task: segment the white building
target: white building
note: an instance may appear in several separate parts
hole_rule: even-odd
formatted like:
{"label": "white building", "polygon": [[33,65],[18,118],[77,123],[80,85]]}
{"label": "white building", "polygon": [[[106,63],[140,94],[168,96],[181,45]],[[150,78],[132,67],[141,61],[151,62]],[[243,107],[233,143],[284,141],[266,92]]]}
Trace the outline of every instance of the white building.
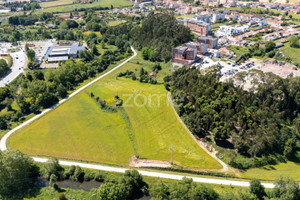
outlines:
{"label": "white building", "polygon": [[236,27],[228,26],[220,26],[218,31],[215,34],[216,36],[221,37],[225,37],[233,35],[238,35],[243,33],[249,31],[249,26],[234,26]]}
{"label": "white building", "polygon": [[202,15],[198,14],[194,16],[193,15],[193,19],[194,19],[198,21],[206,22],[207,23],[211,23],[211,15],[209,14],[200,14]]}
{"label": "white building", "polygon": [[214,23],[218,22],[216,21],[220,19],[223,20],[225,19],[225,14],[213,14],[212,18],[212,22]]}

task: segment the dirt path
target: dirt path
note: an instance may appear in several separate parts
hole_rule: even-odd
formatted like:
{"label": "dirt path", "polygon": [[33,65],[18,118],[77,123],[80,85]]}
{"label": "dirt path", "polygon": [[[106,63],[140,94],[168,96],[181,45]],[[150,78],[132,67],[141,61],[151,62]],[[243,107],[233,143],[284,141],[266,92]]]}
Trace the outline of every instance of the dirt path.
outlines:
{"label": "dirt path", "polygon": [[173,105],[172,98],[171,99],[171,94],[169,91],[167,95],[168,101],[176,116],[176,117],[178,120],[182,125],[187,132],[198,145],[200,147],[207,153],[221,164],[223,168],[222,169],[218,169],[214,170],[214,171],[226,173],[234,173],[235,175],[239,175],[238,174],[235,169],[229,166],[221,160],[216,156],[217,151],[216,151],[213,147],[211,152],[206,148],[207,144],[203,142],[198,140],[190,131],[180,117],[176,111]]}

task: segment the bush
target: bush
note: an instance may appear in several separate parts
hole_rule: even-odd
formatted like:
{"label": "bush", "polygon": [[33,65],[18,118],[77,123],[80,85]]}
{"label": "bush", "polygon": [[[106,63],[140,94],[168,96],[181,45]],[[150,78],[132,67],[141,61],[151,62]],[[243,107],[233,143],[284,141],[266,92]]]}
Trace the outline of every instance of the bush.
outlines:
{"label": "bush", "polygon": [[84,174],[85,174],[83,170],[78,166],[76,166],[75,169],[73,177],[74,181],[83,182],[84,180]]}
{"label": "bush", "polygon": [[89,181],[94,179],[95,177],[95,173],[88,170],[89,171],[85,171],[84,174],[84,181]]}
{"label": "bush", "polygon": [[94,177],[95,180],[99,182],[104,182],[105,178],[105,174],[102,172],[98,171],[98,173],[97,171]]}

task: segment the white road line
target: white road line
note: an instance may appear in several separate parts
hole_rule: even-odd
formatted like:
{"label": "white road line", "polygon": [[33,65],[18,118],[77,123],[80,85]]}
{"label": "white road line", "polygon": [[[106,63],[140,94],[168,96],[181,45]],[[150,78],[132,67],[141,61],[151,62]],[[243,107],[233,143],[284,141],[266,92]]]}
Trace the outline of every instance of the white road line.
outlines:
{"label": "white road line", "polygon": [[[45,114],[54,108],[65,102],[67,100],[88,87],[99,80],[111,73],[126,63],[137,55],[136,51],[132,48],[131,48],[134,53],[134,55],[128,59],[123,62],[119,65],[108,72],[104,74],[82,87],[74,92],[69,96],[62,100],[58,103],[50,108],[45,110],[41,113],[32,118],[18,126],[13,129],[5,134],[2,138],[0,142],[0,150],[3,151],[7,150],[6,143],[7,139],[16,131],[27,125]],[[70,166],[74,165],[79,166],[84,168],[100,170],[112,172],[116,172],[123,173],[129,169],[125,168],[115,167],[100,165],[84,163],[69,161],[60,160],[59,162],[61,165]],[[205,178],[196,177],[190,176],[185,177],[192,178],[194,182],[205,183],[216,184],[227,185],[249,187],[249,182],[245,181],[237,181],[221,179]],[[153,172],[142,170],[137,170],[141,175],[146,176],[169,179],[180,180],[186,176],[159,172]],[[49,159],[43,158],[33,157],[33,161],[45,163]],[[261,183],[267,188],[272,188],[275,186],[271,183]]]}

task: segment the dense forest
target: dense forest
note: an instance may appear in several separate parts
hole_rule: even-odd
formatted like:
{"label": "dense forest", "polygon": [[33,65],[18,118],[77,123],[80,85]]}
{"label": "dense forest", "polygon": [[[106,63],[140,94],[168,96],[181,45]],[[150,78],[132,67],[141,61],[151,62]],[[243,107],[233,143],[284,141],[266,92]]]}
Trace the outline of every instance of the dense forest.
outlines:
{"label": "dense forest", "polygon": [[59,187],[59,182],[65,180],[71,180],[75,182],[87,182],[92,181],[102,183],[98,188],[92,189],[89,193],[89,199],[94,200],[127,200],[140,199],[165,200],[173,200],[177,199],[188,200],[238,200],[243,199],[247,200],[254,199],[279,199],[298,200],[300,195],[300,188],[297,182],[287,177],[280,177],[274,182],[275,188],[271,190],[266,190],[259,180],[255,179],[251,180],[249,190],[244,190],[235,192],[229,191],[221,192],[215,190],[210,186],[193,182],[193,180],[185,177],[181,180],[171,182],[154,179],[150,182],[146,182],[138,171],[134,170],[128,170],[123,174],[114,173],[109,173],[102,171],[83,169],[78,166],[62,167],[56,158],[49,159],[47,163],[37,165],[31,158],[19,152],[10,151],[0,152],[0,199],[19,199],[35,197],[40,193],[41,188],[37,183],[39,178],[46,179],[49,185],[48,190],[59,194],[57,199],[63,200],[70,199],[78,199],[74,197],[66,197],[64,193],[64,189]]}
{"label": "dense forest", "polygon": [[[220,145],[225,145],[236,150],[238,154],[253,158],[277,154],[286,156],[288,158],[294,158],[297,150],[297,143],[300,137],[300,119],[299,115],[300,103],[300,77],[290,77],[283,79],[278,76],[271,73],[264,74],[261,80],[256,82],[255,89],[247,91],[242,88],[237,86],[231,81],[227,83],[219,81],[217,72],[209,74],[203,75],[195,68],[189,69],[183,68],[174,72],[170,81],[171,91],[178,106],[178,112],[193,133],[201,138],[212,135],[215,142]],[[232,166],[240,168],[247,168],[251,166],[245,163],[239,162],[233,158],[230,163]]]}
{"label": "dense forest", "polygon": [[150,13],[142,22],[142,26],[137,26],[132,30],[131,34],[134,41],[133,43],[135,47],[140,50],[144,49],[147,52],[149,60],[154,61],[158,61],[162,60],[167,61],[172,58],[172,48],[179,45],[192,40],[192,36],[189,28],[188,28],[183,25],[178,23],[173,15],[165,13],[157,13],[159,14]]}

